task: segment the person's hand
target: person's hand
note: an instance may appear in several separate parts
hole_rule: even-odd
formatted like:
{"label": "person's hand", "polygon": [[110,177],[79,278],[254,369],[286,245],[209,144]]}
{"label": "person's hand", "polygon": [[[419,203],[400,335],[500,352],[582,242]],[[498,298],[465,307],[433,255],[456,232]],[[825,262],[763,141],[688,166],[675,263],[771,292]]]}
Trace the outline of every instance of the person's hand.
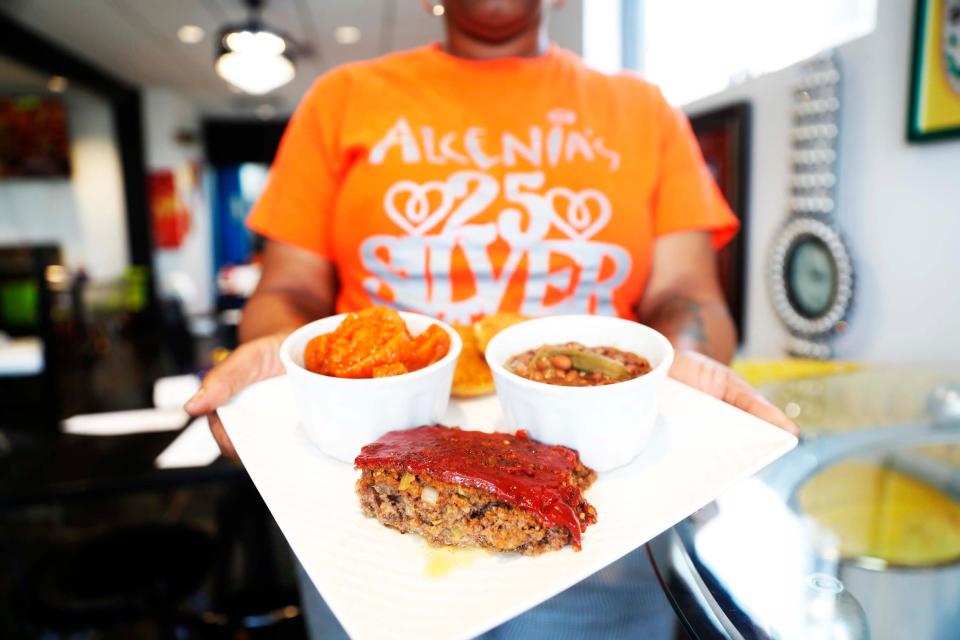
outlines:
{"label": "person's hand", "polygon": [[799,427],[777,407],[762,396],[730,368],[704,355],[689,351],[677,351],[669,375],[677,380],[747,412],[795,435],[799,435]]}
{"label": "person's hand", "polygon": [[287,334],[279,333],[253,340],[242,345],[206,375],[202,382],[201,389],[184,406],[184,410],[192,416],[208,415],[211,431],[223,455],[235,459],[237,454],[216,413],[216,409],[223,405],[233,396],[249,385],[271,377],[281,375],[284,371],[279,355],[280,345]]}

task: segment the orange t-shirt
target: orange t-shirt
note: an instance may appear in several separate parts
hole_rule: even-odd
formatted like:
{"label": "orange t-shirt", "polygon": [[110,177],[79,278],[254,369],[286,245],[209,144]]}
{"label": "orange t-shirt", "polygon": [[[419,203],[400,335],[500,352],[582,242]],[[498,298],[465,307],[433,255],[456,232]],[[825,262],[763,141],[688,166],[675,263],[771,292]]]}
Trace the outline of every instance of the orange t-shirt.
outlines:
{"label": "orange t-shirt", "polygon": [[310,250],[335,262],[339,277],[338,312],[382,303],[461,323],[502,309],[532,316],[566,313],[597,313],[632,318],[650,272],[653,244],[658,236],[685,230],[709,230],[717,247],[735,235],[738,225],[707,170],[686,119],[667,105],[657,88],[630,74],[608,75],[588,69],[576,55],[553,46],[544,57],[469,61],[448,55],[436,44],[338,68],[319,78],[298,107],[283,138],[266,187],[247,224],[267,237]]}

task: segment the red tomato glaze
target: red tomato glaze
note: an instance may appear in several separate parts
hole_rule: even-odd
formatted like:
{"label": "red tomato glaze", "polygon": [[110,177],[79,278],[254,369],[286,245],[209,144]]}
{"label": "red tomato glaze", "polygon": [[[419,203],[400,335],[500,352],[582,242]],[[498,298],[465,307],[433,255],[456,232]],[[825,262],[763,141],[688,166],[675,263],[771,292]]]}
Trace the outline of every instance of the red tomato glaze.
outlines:
{"label": "red tomato glaze", "polygon": [[580,515],[583,498],[579,487],[570,484],[571,471],[577,466],[578,453],[563,446],[544,444],[531,439],[521,430],[515,435],[462,430],[443,426],[423,426],[414,429],[389,432],[374,442],[363,447],[355,462],[357,469],[390,467],[415,474],[425,473],[443,482],[473,487],[492,494],[503,502],[531,512],[544,527],[560,526],[569,530],[575,547],[579,548],[583,529],[595,519],[589,516],[581,521]]}

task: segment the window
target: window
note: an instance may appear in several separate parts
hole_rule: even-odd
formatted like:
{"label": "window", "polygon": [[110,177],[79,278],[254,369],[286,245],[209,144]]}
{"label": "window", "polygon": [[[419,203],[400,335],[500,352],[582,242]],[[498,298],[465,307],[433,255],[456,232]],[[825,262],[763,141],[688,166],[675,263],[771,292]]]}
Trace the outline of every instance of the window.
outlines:
{"label": "window", "polygon": [[[622,65],[625,55],[650,80],[660,86],[671,103],[681,105],[725,89],[746,79],[789,66],[819,52],[870,33],[876,25],[876,0],[624,0],[584,3],[584,55],[588,63],[605,71],[615,71],[614,59]],[[610,28],[619,21],[623,29]]]}
{"label": "window", "polygon": [[621,37],[623,32],[621,28],[622,16],[620,0],[583,1],[583,56],[588,65],[595,69],[608,73],[614,73],[623,68],[622,42]]}

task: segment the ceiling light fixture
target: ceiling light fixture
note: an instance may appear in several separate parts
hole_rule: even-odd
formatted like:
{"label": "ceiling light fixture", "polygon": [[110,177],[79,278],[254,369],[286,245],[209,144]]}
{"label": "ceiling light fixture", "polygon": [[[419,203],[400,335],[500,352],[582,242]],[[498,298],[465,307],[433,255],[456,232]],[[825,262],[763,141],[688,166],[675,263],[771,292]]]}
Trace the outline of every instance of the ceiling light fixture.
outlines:
{"label": "ceiling light fixture", "polygon": [[55,93],[61,93],[65,92],[69,85],[68,81],[65,77],[58,75],[53,75],[48,79],[47,86],[48,90]]}
{"label": "ceiling light fixture", "polygon": [[195,44],[201,42],[205,36],[205,30],[199,26],[191,24],[187,24],[180,27],[177,31],[177,37],[182,43],[189,44]]}
{"label": "ceiling light fixture", "polygon": [[250,12],[246,23],[224,27],[221,31],[215,70],[227,82],[249,94],[262,95],[288,83],[295,77],[296,70],[288,44],[290,40],[277,30],[267,27],[260,18],[263,0],[244,0]]}
{"label": "ceiling light fixture", "polygon": [[269,103],[264,103],[256,106],[255,112],[258,118],[262,120],[268,120],[274,118],[276,115],[277,111],[275,106]]}
{"label": "ceiling light fixture", "polygon": [[434,16],[440,17],[445,14],[445,8],[443,4],[437,1],[432,7],[432,12]]}
{"label": "ceiling light fixture", "polygon": [[354,44],[361,39],[361,33],[358,27],[347,25],[336,27],[334,34],[334,39],[340,44],[348,45],[350,44]]}

